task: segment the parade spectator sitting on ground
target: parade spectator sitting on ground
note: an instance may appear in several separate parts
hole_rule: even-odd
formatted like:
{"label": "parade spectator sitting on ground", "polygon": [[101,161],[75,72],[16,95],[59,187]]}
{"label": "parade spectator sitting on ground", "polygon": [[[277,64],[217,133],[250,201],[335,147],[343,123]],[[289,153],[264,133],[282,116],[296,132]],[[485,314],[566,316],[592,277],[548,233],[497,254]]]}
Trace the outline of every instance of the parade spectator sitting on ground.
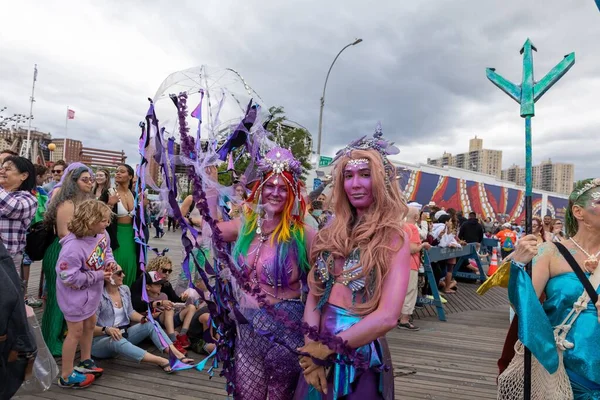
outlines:
{"label": "parade spectator sitting on ground", "polygon": [[21,279],[24,279],[20,271],[26,240],[26,233],[37,210],[37,200],[32,193],[36,185],[36,177],[34,165],[27,158],[16,156],[7,156],[0,168],[0,238],[13,260]]}
{"label": "parade spectator sitting on ground", "polygon": [[[207,355],[211,353],[216,347],[216,342],[218,338],[211,326],[209,310],[204,302],[201,307],[195,312],[187,334],[191,343],[190,347],[195,353]],[[205,332],[210,331],[210,337],[213,339],[209,342],[206,342]]]}
{"label": "parade spectator sitting on ground", "polygon": [[[175,290],[169,280],[173,271],[172,260],[166,256],[157,256],[149,261],[146,267],[146,272],[150,272],[154,271],[157,272],[159,277],[166,280],[161,289],[162,293],[166,294],[168,300],[174,303],[178,303],[185,302],[188,296],[180,297]],[[133,308],[139,312],[144,312],[146,309],[146,304],[141,298],[143,280],[141,275],[131,287],[131,292],[133,296]],[[138,293],[140,294],[139,298],[135,297]]]}
{"label": "parade spectator sitting on ground", "polygon": [[52,175],[52,179],[50,182],[43,186],[44,190],[49,194],[51,194],[52,190],[60,181],[67,166],[66,162],[63,160],[58,160],[54,165],[51,170]]}
{"label": "parade spectator sitting on ground", "polygon": [[[158,256],[150,261],[146,267],[146,272],[152,272],[157,281],[152,290],[157,289],[158,291],[157,295],[163,294],[159,307],[155,307],[165,312],[163,319],[165,328],[170,338],[175,342],[175,346],[181,351],[190,346],[190,342],[187,333],[194,314],[196,310],[194,304],[188,304],[184,310],[183,316],[171,309],[174,303],[185,303],[188,297],[187,292],[183,291],[180,298],[177,294],[169,280],[173,270],[172,262],[170,258],[165,256]],[[148,305],[142,298],[142,294],[143,276],[140,276],[132,286],[132,294],[133,308],[140,313],[146,312]],[[194,282],[201,290],[206,289],[199,279]],[[175,327],[183,326],[179,335],[175,334]],[[147,279],[146,284],[147,292],[152,281]],[[192,272],[194,278],[197,275]],[[167,314],[172,315],[169,319]]]}
{"label": "parade spectator sitting on ground", "polygon": [[413,331],[417,331],[420,329],[411,323],[410,318],[414,311],[418,292],[418,280],[419,268],[421,261],[421,249],[429,250],[432,247],[427,243],[422,243],[417,225],[419,217],[419,208],[409,206],[405,225],[410,236],[410,249],[411,257],[409,282],[405,299],[402,309],[402,313],[398,324],[398,328]]}
{"label": "parade spectator sitting on ground", "polygon": [[[191,344],[187,334],[194,315],[196,311],[195,304],[174,303],[168,300],[167,295],[161,292],[162,285],[168,281],[162,277],[155,271],[145,273],[146,279],[146,289],[153,318],[159,321],[161,325],[165,328],[167,334],[178,350],[185,354],[185,348],[189,347]],[[180,326],[182,326],[180,334],[177,334],[174,330]]]}
{"label": "parade spectator sitting on ground", "polygon": [[503,260],[510,255],[514,251],[515,245],[517,241],[517,234],[513,231],[512,226],[510,222],[506,222],[502,225],[502,229],[496,235],[499,241],[500,246],[501,250],[501,256]]}
{"label": "parade spectator sitting on ground", "polygon": [[92,355],[96,358],[112,358],[120,355],[136,361],[157,365],[167,373],[171,372],[169,361],[165,358],[154,355],[136,345],[149,337],[155,346],[163,352],[172,352],[175,357],[185,363],[193,363],[192,359],[186,358],[174,345],[163,329],[148,322],[148,318],[133,309],[131,294],[129,288],[123,284],[124,271],[118,266],[110,278],[104,280],[104,289],[97,313],[97,319],[92,346]]}
{"label": "parade spectator sitting on ground", "polygon": [[555,219],[553,223],[552,237],[552,241],[555,242],[559,242],[562,240],[566,239],[563,228],[564,228],[562,220],[559,219]]}

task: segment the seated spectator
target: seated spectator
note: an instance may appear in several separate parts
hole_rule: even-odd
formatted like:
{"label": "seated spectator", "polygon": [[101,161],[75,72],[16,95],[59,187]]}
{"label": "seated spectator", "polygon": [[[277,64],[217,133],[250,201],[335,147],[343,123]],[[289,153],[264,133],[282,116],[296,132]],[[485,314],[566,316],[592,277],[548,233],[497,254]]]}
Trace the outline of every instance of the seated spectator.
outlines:
{"label": "seated spectator", "polygon": [[[186,299],[178,296],[173,287],[169,281],[170,276],[173,271],[172,262],[168,256],[159,256],[149,261],[145,271],[149,272],[156,271],[160,277],[165,279],[165,282],[162,287],[161,292],[166,294],[169,301],[175,303],[185,302]],[[147,308],[147,304],[141,298],[143,281],[142,276],[141,276],[131,285],[131,290],[133,302],[133,308],[139,312],[145,312]]]}
{"label": "seated spectator", "polygon": [[[164,371],[170,374],[171,370],[168,359],[154,355],[137,346],[141,342],[147,338],[151,339],[155,346],[163,352],[170,352],[183,363],[193,363],[192,359],[186,357],[175,347],[170,339],[160,327],[156,328],[152,323],[148,323],[148,318],[133,309],[130,289],[123,284],[124,272],[118,265],[111,278],[105,280],[103,293],[97,313],[97,319],[92,346],[92,355],[96,358],[112,358],[120,355],[139,362],[143,362],[159,366]],[[132,321],[137,324],[131,325]]]}
{"label": "seated spectator", "polygon": [[[188,331],[188,336],[191,343],[191,348],[195,353],[208,355],[217,348],[215,343],[218,338],[215,334],[211,327],[210,316],[208,307],[204,304],[194,315]],[[204,334],[210,330],[210,334]],[[207,341],[209,335],[211,339]]]}
{"label": "seated spectator", "polygon": [[[167,281],[155,271],[145,273],[146,279],[146,289],[153,318],[157,320],[165,329],[169,338],[175,342],[174,345],[179,351],[185,354],[185,349],[191,344],[187,335],[192,319],[197,307],[193,304],[174,303],[168,300],[167,295],[161,291],[162,287]],[[181,331],[179,335],[175,332],[175,328],[182,326]]]}

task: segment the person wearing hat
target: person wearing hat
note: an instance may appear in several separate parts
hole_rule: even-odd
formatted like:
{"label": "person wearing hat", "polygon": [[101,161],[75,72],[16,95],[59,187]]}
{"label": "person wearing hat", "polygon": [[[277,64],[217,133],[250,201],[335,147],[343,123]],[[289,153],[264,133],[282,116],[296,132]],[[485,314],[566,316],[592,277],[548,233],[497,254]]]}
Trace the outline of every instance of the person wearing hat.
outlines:
{"label": "person wearing hat", "polygon": [[[186,357],[172,342],[163,329],[150,323],[145,313],[140,313],[134,310],[132,303],[131,290],[123,284],[124,272],[118,264],[111,277],[104,280],[104,287],[99,306],[96,312],[97,318],[91,350],[93,357],[105,359],[121,356],[136,361],[156,365],[167,373],[172,372],[168,358],[155,355],[137,346],[145,339],[151,339],[155,346],[164,353],[170,353],[181,362],[191,364],[194,360]],[[152,282],[152,277],[149,277],[149,282]]]}
{"label": "person wearing hat", "polygon": [[515,245],[517,241],[517,235],[513,229],[510,222],[506,222],[502,224],[502,228],[496,235],[499,241],[501,248],[501,256],[503,260],[514,251]]}
{"label": "person wearing hat", "polygon": [[[182,303],[174,303],[168,299],[168,295],[161,290],[167,282],[166,278],[157,271],[145,272],[146,278],[146,289],[150,306],[152,317],[158,321],[165,330],[169,338],[173,341],[175,346],[181,353],[186,354],[185,348],[190,346],[190,342],[187,339],[187,332],[197,308],[192,304],[188,304],[178,311],[175,306]],[[183,326],[180,336],[174,329],[181,325]]]}

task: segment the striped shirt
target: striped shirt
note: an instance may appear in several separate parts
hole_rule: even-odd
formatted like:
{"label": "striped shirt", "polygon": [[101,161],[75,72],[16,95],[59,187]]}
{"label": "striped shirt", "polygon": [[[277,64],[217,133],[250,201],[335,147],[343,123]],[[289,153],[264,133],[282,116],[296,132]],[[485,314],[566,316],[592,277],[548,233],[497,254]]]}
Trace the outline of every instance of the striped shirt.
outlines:
{"label": "striped shirt", "polygon": [[35,214],[37,209],[37,199],[30,193],[26,191],[21,191],[9,192],[0,187],[0,237],[7,250],[12,257],[22,252],[26,244],[26,233]]}

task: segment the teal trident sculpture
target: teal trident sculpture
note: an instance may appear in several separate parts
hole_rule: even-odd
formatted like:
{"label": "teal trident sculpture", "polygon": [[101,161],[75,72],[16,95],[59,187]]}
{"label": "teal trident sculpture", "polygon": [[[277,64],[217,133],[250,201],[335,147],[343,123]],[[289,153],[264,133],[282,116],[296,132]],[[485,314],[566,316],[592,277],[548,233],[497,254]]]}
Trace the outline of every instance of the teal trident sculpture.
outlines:
{"label": "teal trident sculpture", "polygon": [[[486,72],[488,79],[515,101],[520,104],[520,116],[525,118],[525,139],[526,161],[525,171],[526,177],[525,203],[526,233],[532,234],[532,151],[531,128],[531,119],[535,114],[535,102],[541,98],[575,63],[575,53],[570,53],[538,82],[534,82],[533,65],[533,50],[538,51],[528,38],[521,50],[523,57],[523,69],[521,86],[514,84],[495,72],[495,68],[487,68]],[[531,400],[531,352],[525,348],[524,361],[525,374],[524,379],[524,400]],[[526,272],[531,276],[532,272],[531,262],[526,265]]]}

